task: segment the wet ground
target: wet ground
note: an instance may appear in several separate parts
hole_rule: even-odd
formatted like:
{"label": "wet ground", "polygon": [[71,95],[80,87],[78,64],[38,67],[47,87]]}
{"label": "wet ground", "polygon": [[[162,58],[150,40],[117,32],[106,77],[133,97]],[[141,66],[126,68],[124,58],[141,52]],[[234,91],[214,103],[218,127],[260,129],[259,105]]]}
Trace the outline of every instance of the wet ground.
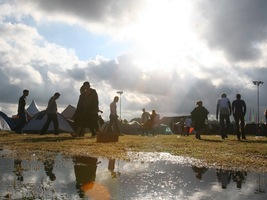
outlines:
{"label": "wet ground", "polygon": [[82,157],[64,158],[60,154],[54,155],[48,155],[47,159],[43,161],[36,160],[33,153],[31,161],[7,158],[3,155],[9,153],[7,150],[0,151],[0,199],[99,199],[103,200],[108,199],[125,199],[129,200],[150,199],[156,200],[159,199],[206,199],[267,199],[267,173],[259,173],[224,170],[193,166],[191,163],[196,163],[189,158],[173,156],[167,153],[140,153],[136,154],[128,152],[133,161],[129,162],[118,160],[110,160],[103,158]]}

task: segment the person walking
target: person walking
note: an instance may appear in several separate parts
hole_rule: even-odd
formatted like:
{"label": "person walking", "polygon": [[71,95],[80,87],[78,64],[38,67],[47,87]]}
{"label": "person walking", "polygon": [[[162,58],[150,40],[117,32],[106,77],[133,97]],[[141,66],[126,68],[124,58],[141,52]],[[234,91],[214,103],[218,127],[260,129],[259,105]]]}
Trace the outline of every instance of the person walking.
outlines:
{"label": "person walking", "polygon": [[209,111],[203,106],[203,102],[201,101],[197,101],[196,104],[196,106],[191,113],[195,135],[196,139],[201,139],[200,132],[201,131],[204,129],[205,124],[205,120],[209,119],[208,118]]}
{"label": "person walking", "polygon": [[118,124],[117,106],[117,102],[119,101],[119,97],[117,96],[115,96],[113,101],[110,105],[110,117],[109,115],[110,121],[110,126],[112,129],[114,134],[115,133],[120,133],[120,130]]}
{"label": "person walking", "polygon": [[217,102],[216,114],[216,118],[218,121],[218,114],[219,116],[220,128],[220,132],[222,139],[228,138],[227,134],[228,134],[230,126],[230,121],[231,109],[231,105],[230,101],[225,93],[223,93],[222,92],[220,100],[219,98]]}
{"label": "person walking", "polygon": [[17,114],[19,118],[18,126],[16,128],[16,132],[19,134],[23,133],[22,132],[22,128],[24,127],[28,120],[28,113],[26,109],[25,110],[26,102],[26,98],[29,94],[29,90],[25,89],[23,91],[23,95],[19,98],[18,107],[18,114]]}
{"label": "person walking", "polygon": [[76,129],[77,134],[72,134],[72,136],[84,136],[85,130],[85,128],[89,128],[92,134],[91,137],[95,137],[98,131],[99,131],[98,118],[99,106],[98,95],[95,89],[93,89],[88,81],[86,81],[80,89],[80,94],[77,106],[77,108],[73,117],[74,121],[74,125]]}
{"label": "person walking", "polygon": [[240,140],[240,129],[241,127],[241,131],[242,139],[246,139],[245,135],[244,124],[244,119],[246,112],[246,105],[245,101],[241,99],[241,95],[239,94],[236,95],[236,101],[235,99],[232,103],[232,110],[236,126],[236,129],[237,139]]}
{"label": "person walking", "polygon": [[50,99],[48,103],[48,105],[46,109],[47,119],[45,123],[42,128],[41,132],[41,136],[42,135],[46,134],[47,131],[52,120],[52,123],[53,121],[55,135],[58,135],[59,133],[59,124],[57,116],[57,105],[56,100],[60,97],[60,93],[56,92]]}

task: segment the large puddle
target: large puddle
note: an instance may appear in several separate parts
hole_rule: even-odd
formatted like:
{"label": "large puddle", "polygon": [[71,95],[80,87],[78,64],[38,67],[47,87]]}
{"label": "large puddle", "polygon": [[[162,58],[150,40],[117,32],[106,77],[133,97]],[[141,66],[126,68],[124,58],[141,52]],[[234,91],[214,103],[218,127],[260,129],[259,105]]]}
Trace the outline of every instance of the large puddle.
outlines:
{"label": "large puddle", "polygon": [[[3,157],[5,151],[0,151],[0,199],[98,199],[102,200],[109,199],[124,200],[154,199],[152,200],[169,199],[173,200],[182,199],[228,199],[267,199],[267,174],[236,171],[227,171],[216,169],[210,169],[203,167],[196,167],[190,164],[190,159],[174,156],[164,153],[159,154],[147,153],[132,154],[131,156],[137,160],[129,162],[118,160],[110,160],[103,158],[77,157],[69,158],[65,158],[60,155],[49,156],[48,160],[42,161],[34,159],[35,155],[33,154],[33,160],[29,161]],[[139,158],[143,158],[141,162]]]}

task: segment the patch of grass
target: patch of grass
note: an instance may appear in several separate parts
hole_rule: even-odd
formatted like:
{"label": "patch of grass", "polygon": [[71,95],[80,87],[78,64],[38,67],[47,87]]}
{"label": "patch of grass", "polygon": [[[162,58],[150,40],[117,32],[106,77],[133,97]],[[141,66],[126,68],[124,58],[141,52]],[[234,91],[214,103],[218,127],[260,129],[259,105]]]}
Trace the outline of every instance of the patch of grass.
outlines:
{"label": "patch of grass", "polygon": [[87,134],[82,138],[72,138],[69,134],[65,133],[58,136],[52,135],[41,135],[35,134],[19,135],[12,132],[0,132],[0,149],[7,149],[14,150],[15,154],[5,156],[19,157],[25,159],[30,159],[32,154],[35,154],[40,160],[50,152],[55,153],[62,153],[63,155],[70,156],[80,155],[89,156],[121,159],[126,160],[130,159],[127,154],[128,151],[139,152],[168,152],[173,155],[190,157],[199,159],[209,167],[245,170],[257,172],[267,172],[267,138],[263,137],[247,136],[247,140],[237,141],[236,136],[230,135],[228,139],[222,140],[218,135],[203,135],[201,140],[196,140],[194,136],[184,137],[176,135],[158,135],[155,137],[149,136],[147,137],[135,135],[125,135],[119,137],[119,142],[111,143],[96,143],[96,139],[89,138],[91,134]]}

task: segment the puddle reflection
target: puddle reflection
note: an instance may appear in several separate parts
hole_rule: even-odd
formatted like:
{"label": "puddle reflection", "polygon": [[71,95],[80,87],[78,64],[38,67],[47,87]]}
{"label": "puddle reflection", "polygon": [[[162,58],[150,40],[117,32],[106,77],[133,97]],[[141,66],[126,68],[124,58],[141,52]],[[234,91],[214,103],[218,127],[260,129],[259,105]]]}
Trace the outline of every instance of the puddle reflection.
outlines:
{"label": "puddle reflection", "polygon": [[36,160],[29,161],[23,160],[6,158],[2,156],[0,150],[0,199],[8,198],[13,199],[29,198],[34,199],[99,199],[103,200],[108,199],[177,199],[267,199],[266,191],[267,173],[255,173],[214,169],[193,166],[187,163],[181,163],[180,158],[172,156],[168,154],[168,159],[164,160],[164,156],[158,159],[128,162],[120,160],[77,156],[72,158],[65,158],[60,155],[48,155],[43,162]]}

